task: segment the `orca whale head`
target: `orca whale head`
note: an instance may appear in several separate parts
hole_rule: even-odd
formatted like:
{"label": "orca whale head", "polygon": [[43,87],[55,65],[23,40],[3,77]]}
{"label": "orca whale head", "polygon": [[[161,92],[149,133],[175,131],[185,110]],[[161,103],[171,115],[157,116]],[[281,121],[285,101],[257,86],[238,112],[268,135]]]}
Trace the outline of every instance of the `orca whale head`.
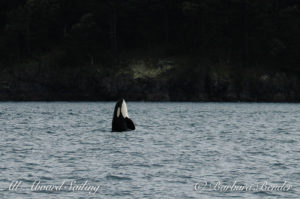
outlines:
{"label": "orca whale head", "polygon": [[125,118],[129,118],[127,107],[126,103],[124,99],[120,99],[122,100],[119,100],[116,106],[117,108],[117,118],[121,117]]}
{"label": "orca whale head", "polygon": [[112,124],[112,131],[120,131],[135,130],[135,126],[131,119],[129,117],[127,107],[125,100],[126,99],[121,99],[116,103],[114,113]]}

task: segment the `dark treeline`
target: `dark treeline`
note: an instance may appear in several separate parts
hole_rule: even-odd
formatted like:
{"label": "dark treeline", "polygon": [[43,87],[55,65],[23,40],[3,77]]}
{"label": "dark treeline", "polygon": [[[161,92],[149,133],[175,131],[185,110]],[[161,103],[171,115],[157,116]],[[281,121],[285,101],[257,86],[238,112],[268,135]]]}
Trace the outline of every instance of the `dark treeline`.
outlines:
{"label": "dark treeline", "polygon": [[[124,96],[133,100],[157,100],[252,101],[300,101],[300,55],[300,0],[149,0],[0,0],[0,67],[1,75],[0,100],[114,100],[119,97]],[[141,67],[145,74],[137,76],[133,65]],[[155,75],[146,75],[147,70],[158,71]]]}

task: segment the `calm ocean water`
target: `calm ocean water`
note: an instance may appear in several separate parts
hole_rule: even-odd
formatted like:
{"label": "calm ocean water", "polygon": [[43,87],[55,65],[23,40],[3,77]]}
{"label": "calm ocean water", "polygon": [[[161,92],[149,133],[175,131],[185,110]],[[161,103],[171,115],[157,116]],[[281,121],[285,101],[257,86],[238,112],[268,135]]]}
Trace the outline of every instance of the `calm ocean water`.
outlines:
{"label": "calm ocean water", "polygon": [[[51,103],[34,102],[32,103],[0,103],[0,198],[144,198],[286,198],[299,198],[300,194],[300,104],[236,103],[145,103],[127,102],[129,115],[136,124],[136,131],[117,133],[111,133],[111,121],[115,103],[110,102],[106,103],[65,103],[61,102]],[[236,190],[239,185],[242,189]]]}

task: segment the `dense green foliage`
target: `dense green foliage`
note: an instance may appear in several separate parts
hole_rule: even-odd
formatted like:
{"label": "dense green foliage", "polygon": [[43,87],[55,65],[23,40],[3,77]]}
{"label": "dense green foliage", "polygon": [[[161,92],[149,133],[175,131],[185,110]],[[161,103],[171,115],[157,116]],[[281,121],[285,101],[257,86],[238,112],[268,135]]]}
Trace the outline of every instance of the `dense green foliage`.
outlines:
{"label": "dense green foliage", "polygon": [[[103,84],[94,79],[102,78],[129,65],[129,60],[147,57],[153,59],[170,57],[176,66],[172,74],[168,76],[168,85],[174,86],[173,92],[189,92],[190,97],[183,99],[169,92],[170,98],[177,100],[202,99],[193,95],[198,91],[214,97],[209,99],[222,99],[218,95],[222,94],[222,87],[214,88],[215,77],[211,75],[220,73],[228,76],[229,86],[233,85],[235,90],[242,90],[243,84],[242,79],[247,78],[252,83],[250,72],[274,74],[279,71],[287,80],[292,74],[296,79],[293,84],[297,84],[300,74],[300,1],[296,0],[180,0],[50,0],[0,0],[0,68],[2,72],[2,84],[6,84],[10,93],[15,81],[37,82],[38,86],[47,86],[49,92],[73,88],[79,92],[85,91],[89,93],[100,92],[102,96],[94,99],[112,99],[119,96],[103,92]],[[183,80],[188,85],[182,86]],[[293,92],[298,92],[296,86]],[[107,88],[109,92],[114,88]],[[83,95],[79,99],[86,99]],[[108,94],[110,97],[102,97]],[[66,85],[65,81],[71,82]]]}

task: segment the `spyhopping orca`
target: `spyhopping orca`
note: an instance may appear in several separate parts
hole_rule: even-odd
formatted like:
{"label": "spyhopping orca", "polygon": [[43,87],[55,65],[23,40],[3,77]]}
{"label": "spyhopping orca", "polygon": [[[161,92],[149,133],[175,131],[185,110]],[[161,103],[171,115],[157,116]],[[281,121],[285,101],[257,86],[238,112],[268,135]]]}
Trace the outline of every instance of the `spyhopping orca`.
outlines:
{"label": "spyhopping orca", "polygon": [[116,131],[119,132],[124,131],[135,130],[135,126],[132,120],[129,118],[127,110],[127,107],[124,99],[122,99],[118,101],[115,106],[113,118],[112,123],[112,131]]}

